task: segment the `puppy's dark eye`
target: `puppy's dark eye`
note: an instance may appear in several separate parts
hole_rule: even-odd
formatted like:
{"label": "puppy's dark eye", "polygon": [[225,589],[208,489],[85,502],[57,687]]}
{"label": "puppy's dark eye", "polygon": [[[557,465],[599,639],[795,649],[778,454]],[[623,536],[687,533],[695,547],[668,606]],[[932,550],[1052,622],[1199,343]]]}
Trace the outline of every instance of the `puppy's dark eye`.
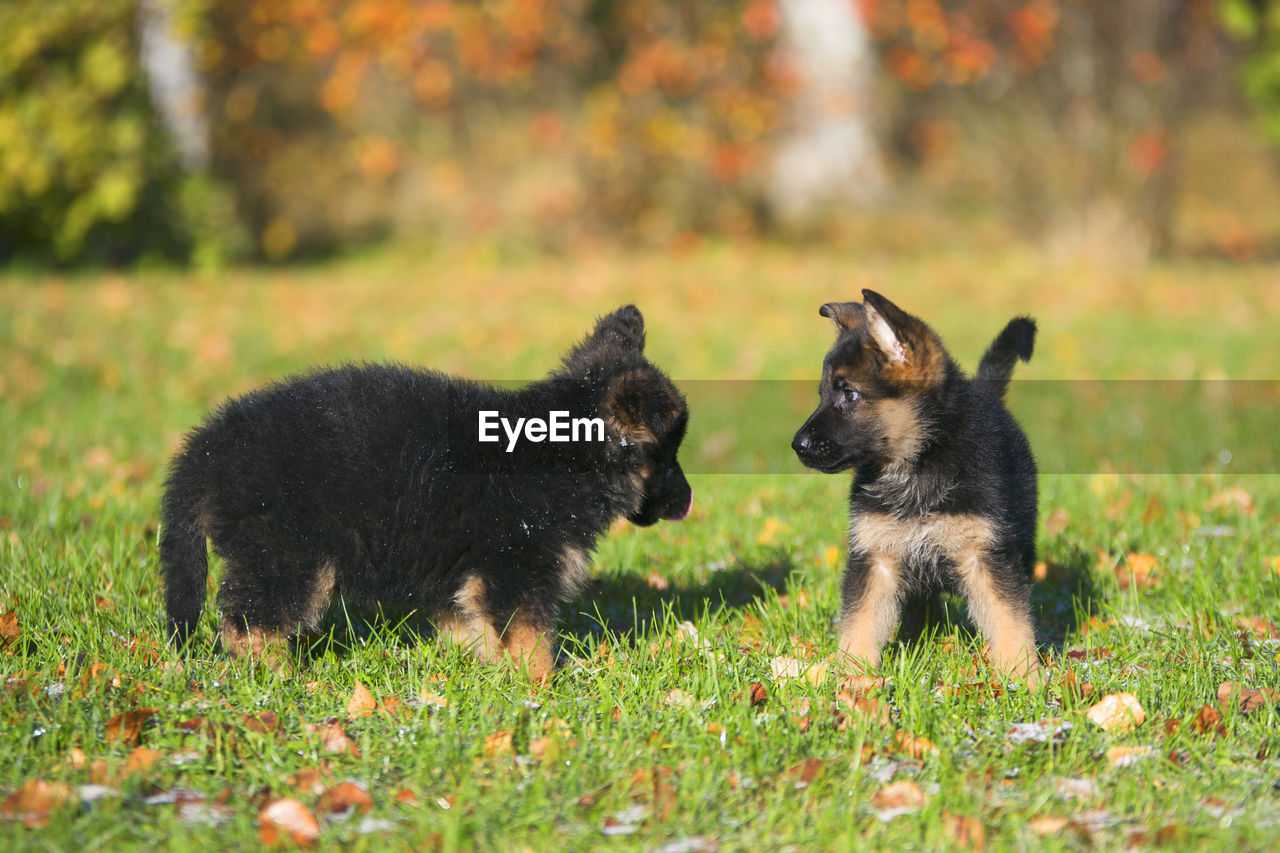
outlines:
{"label": "puppy's dark eye", "polygon": [[849,403],[855,402],[859,399],[860,395],[858,391],[851,388],[843,389],[843,398],[844,402]]}

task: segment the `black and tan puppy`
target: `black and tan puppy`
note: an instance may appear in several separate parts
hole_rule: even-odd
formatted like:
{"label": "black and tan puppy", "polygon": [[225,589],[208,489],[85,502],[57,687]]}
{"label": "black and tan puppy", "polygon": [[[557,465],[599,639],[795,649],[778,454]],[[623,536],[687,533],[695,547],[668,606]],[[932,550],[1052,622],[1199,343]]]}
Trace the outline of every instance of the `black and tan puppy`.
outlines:
{"label": "black and tan puppy", "polygon": [[486,661],[508,655],[540,681],[553,670],[552,643],[559,605],[582,584],[598,536],[618,517],[643,525],[689,515],[692,492],[676,458],[687,424],[686,402],[671,381],[644,357],[644,319],[633,305],[607,315],[546,379],[513,391],[399,366],[350,366],[311,373],[228,400],[192,433],[171,465],[164,498],[161,553],[170,630],[181,641],[191,634],[204,607],[207,571],[206,537],[227,563],[218,598],[222,643],[233,653],[267,651],[272,642],[316,625],[336,596],[359,607],[409,608],[429,615],[441,634],[471,647]]}
{"label": "black and tan puppy", "polygon": [[901,613],[904,623],[918,621],[940,590],[963,595],[998,667],[1034,681],[1039,673],[1029,602],[1034,559],[1037,506],[1036,468],[1027,440],[1002,401],[1016,359],[1030,359],[1036,328],[1029,318],[1013,319],[986,351],[974,380],[966,378],[931,328],[875,292],[863,290],[864,303],[829,303],[819,312],[836,323],[839,338],[824,360],[819,406],[793,439],[793,448],[804,465],[829,473],[856,468],[850,499],[850,535],[839,628],[840,660],[847,672],[874,668]]}

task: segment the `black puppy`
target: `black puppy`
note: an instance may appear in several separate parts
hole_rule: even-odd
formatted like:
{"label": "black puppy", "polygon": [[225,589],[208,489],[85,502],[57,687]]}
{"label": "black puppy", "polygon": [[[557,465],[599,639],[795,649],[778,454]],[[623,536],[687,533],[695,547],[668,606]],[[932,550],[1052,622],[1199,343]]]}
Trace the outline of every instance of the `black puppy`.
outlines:
{"label": "black puppy", "polygon": [[1034,557],[1037,508],[1036,466],[1025,436],[1002,402],[1016,359],[1029,360],[1037,327],[1029,317],[1011,320],[983,356],[975,380],[967,379],[931,328],[875,292],[863,290],[864,303],[829,303],[819,310],[838,327],[838,339],[824,360],[819,405],[791,443],[804,465],[829,473],[856,468],[850,499],[850,537],[839,633],[840,659],[846,669],[874,668],[899,616],[917,622],[939,590],[963,594],[998,666],[1034,681],[1039,671],[1029,604]]}
{"label": "black puppy", "polygon": [[432,618],[441,634],[470,646],[486,661],[508,654],[534,678],[543,681],[553,669],[552,641],[559,603],[573,596],[584,579],[597,537],[618,517],[643,525],[689,515],[692,492],[676,458],[688,418],[685,400],[668,378],[644,357],[644,319],[633,305],[608,314],[547,378],[513,392],[402,366],[350,366],[311,373],[228,400],[192,433],[171,465],[163,503],[162,563],[170,630],[178,640],[187,640],[203,610],[207,573],[206,536],[227,563],[218,598],[222,642],[231,653],[264,652],[274,642],[318,623],[335,595],[356,605],[414,609]]}

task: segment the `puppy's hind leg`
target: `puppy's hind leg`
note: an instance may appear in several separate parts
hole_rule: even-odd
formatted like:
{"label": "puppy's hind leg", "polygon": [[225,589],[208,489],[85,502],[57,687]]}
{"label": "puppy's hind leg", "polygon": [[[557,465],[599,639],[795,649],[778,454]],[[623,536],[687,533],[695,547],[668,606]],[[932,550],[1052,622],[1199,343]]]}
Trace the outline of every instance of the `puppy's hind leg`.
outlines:
{"label": "puppy's hind leg", "polygon": [[454,597],[453,611],[440,621],[439,630],[448,639],[466,647],[485,663],[494,663],[507,655],[534,683],[543,684],[549,679],[554,669],[553,640],[554,614],[547,615],[532,607],[522,607],[504,600],[498,589],[490,589],[480,577],[472,576],[465,580]]}
{"label": "puppy's hind leg", "polygon": [[301,629],[315,627],[326,612],[336,588],[337,572],[331,561],[305,567],[278,563],[265,571],[254,571],[237,562],[228,559],[227,572],[218,595],[220,615],[220,634],[224,648],[232,655],[260,657],[275,669],[280,669],[288,652],[287,641]]}

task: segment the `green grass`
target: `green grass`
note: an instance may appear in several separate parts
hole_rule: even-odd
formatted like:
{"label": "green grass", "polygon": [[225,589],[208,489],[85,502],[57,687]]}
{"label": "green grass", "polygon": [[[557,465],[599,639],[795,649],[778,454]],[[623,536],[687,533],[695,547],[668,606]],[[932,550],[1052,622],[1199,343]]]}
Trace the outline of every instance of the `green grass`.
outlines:
{"label": "green grass", "polygon": [[[759,422],[791,418],[790,408],[753,405],[733,418],[733,394],[700,421],[696,407],[686,448],[698,504],[688,522],[642,530],[620,525],[601,543],[588,592],[565,608],[561,672],[545,690],[392,626],[334,625],[285,676],[212,653],[212,600],[197,649],[185,658],[164,647],[155,529],[162,467],[184,431],[223,396],[318,362],[393,358],[491,379],[535,378],[604,311],[633,299],[647,312],[650,354],[678,380],[814,380],[829,338],[816,306],[872,286],[931,320],[968,366],[1008,315],[1031,312],[1042,325],[1038,354],[1018,375],[1031,379],[1272,379],[1280,374],[1274,327],[1280,293],[1273,269],[1194,263],[1127,272],[1054,268],[1022,250],[989,246],[906,253],[710,248],[685,256],[601,257],[506,266],[484,258],[414,259],[393,255],[312,269],[234,272],[214,280],[159,273],[0,280],[0,612],[16,613],[19,633],[0,649],[0,799],[34,780],[71,783],[74,795],[42,828],[0,818],[0,845],[7,849],[132,848],[230,849],[259,843],[258,812],[269,799],[292,796],[320,815],[322,848],[649,850],[697,838],[726,850],[939,847],[953,842],[959,817],[977,821],[990,849],[1161,846],[1176,849],[1273,849],[1280,835],[1278,708],[1222,708],[1221,735],[1192,723],[1224,681],[1280,688],[1280,477],[1207,463],[1174,475],[1120,475],[1104,444],[1076,472],[1041,477],[1041,557],[1048,569],[1034,596],[1051,686],[1036,696],[986,670],[962,611],[930,641],[887,652],[883,670],[888,719],[852,711],[836,699],[837,680],[775,677],[775,657],[818,663],[833,651],[848,478],[784,473],[730,474]],[[372,810],[343,819],[323,817],[320,795],[288,778],[319,768],[326,788],[350,779],[370,794]],[[1103,732],[1083,714],[1098,697],[1121,690],[1138,696],[1148,720],[1132,733]],[[875,795],[899,780],[914,781],[926,798],[919,812],[881,821]],[[1072,724],[1057,744],[1013,742],[1011,727],[1051,717]],[[379,700],[400,699],[397,715],[351,716],[346,708],[358,682]],[[1027,424],[1038,443],[1078,441],[1090,422],[1077,416],[1066,428]],[[109,738],[117,714],[154,708],[135,743]],[[334,718],[360,752],[326,752],[320,729]],[[1122,589],[1134,553],[1155,558],[1150,584]],[[1152,747],[1131,766],[1114,767],[1107,754],[1115,746]],[[916,758],[902,751],[899,732],[928,739],[936,749]],[[149,768],[125,772],[136,746],[158,753]],[[274,712],[279,728],[258,732],[245,718]],[[1084,699],[1061,686],[1067,671],[1094,691]],[[1162,427],[1194,422],[1198,413],[1173,407]],[[768,701],[752,707],[751,684],[761,683]]]}

